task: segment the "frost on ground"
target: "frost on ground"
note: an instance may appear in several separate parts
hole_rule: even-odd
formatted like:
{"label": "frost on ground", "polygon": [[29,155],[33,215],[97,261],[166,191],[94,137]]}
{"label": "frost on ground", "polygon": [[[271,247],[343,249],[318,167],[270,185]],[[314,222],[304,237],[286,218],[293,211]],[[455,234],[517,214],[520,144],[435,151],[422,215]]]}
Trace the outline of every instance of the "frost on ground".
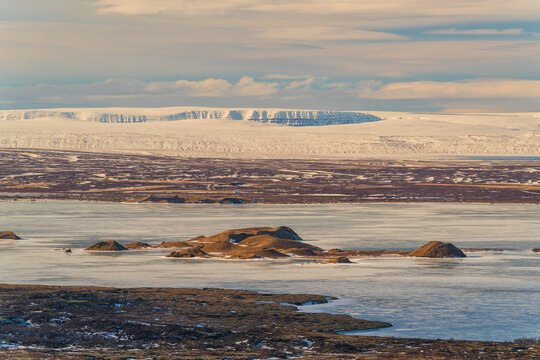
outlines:
{"label": "frost on ground", "polygon": [[371,113],[273,109],[235,109],[185,108],[137,109],[111,109],[0,110],[0,148],[33,148],[111,152],[154,153],[198,157],[247,158],[348,158],[371,157],[433,157],[449,155],[536,155],[540,153],[540,113],[500,114],[420,114],[377,112]]}

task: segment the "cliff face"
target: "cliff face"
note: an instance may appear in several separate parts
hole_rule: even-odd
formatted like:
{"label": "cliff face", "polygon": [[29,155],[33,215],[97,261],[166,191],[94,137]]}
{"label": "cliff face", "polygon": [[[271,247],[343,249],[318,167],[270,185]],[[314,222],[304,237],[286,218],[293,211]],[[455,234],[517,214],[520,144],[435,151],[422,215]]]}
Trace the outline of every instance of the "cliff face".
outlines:
{"label": "cliff face", "polygon": [[136,123],[154,121],[169,121],[193,119],[219,119],[252,121],[266,123],[272,123],[290,126],[315,126],[362,123],[382,120],[378,116],[359,112],[350,112],[306,110],[258,109],[220,109],[172,108],[168,111],[164,109],[154,112],[149,109],[144,113],[140,113],[136,110],[125,109],[81,110],[66,111],[54,110],[20,110],[0,111],[0,120],[9,121],[30,119],[51,118],[71,119],[109,123]]}

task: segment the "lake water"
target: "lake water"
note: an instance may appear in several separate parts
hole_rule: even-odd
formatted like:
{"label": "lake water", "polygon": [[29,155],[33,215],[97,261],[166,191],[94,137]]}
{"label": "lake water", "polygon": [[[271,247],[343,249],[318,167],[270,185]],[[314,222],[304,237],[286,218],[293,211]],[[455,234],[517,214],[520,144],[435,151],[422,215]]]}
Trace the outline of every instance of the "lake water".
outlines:
{"label": "lake water", "polygon": [[[540,206],[515,204],[367,204],[345,205],[232,205],[118,204],[50,201],[46,202],[0,202],[0,229],[14,231],[25,239],[0,242],[0,282],[38,284],[89,285],[124,287],[218,287],[289,293],[312,293],[337,296],[340,300],[330,304],[306,307],[302,310],[344,313],[357,317],[394,323],[392,328],[361,332],[365,334],[404,337],[445,338],[486,340],[512,340],[521,336],[540,337],[540,256],[530,250],[540,246]],[[208,235],[230,228],[289,225],[306,240],[325,248],[410,250],[432,240],[449,241],[462,248],[473,247],[504,248],[504,253],[470,253],[466,259],[425,259],[390,257],[357,259],[353,265],[316,264],[299,260],[260,260],[246,261],[173,259],[165,258],[166,250],[147,250],[116,253],[91,253],[80,250],[98,241],[114,239],[122,243],[140,241],[156,244],[162,241],[184,240],[200,234]],[[72,255],[54,249],[72,247]]]}

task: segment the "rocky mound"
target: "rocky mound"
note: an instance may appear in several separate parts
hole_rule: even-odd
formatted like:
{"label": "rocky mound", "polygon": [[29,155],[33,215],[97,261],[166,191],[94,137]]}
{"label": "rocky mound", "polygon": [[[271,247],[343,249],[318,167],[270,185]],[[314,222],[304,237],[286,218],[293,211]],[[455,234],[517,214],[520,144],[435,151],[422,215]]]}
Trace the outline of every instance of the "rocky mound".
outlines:
{"label": "rocky mound", "polygon": [[141,249],[151,247],[151,245],[143,242],[132,242],[134,243],[129,243],[124,246],[128,249]]}
{"label": "rocky mound", "polygon": [[265,227],[259,227],[228,230],[206,237],[200,236],[184,242],[188,245],[198,247],[207,254],[214,254],[232,258],[249,258],[266,257],[270,258],[287,257],[286,253],[291,253],[306,256],[313,256],[317,254],[316,251],[321,251],[321,249],[315,246],[303,242],[300,236],[290,228],[282,226],[277,228]]}
{"label": "rocky mound", "polygon": [[302,256],[309,257],[318,256],[322,253],[320,251],[316,251],[312,249],[308,248],[290,248],[292,249],[287,249],[286,252],[288,254],[292,254],[298,256]]}
{"label": "rocky mound", "polygon": [[21,239],[21,238],[11,231],[4,231],[0,232],[0,239],[5,240],[17,240]]}
{"label": "rocky mound", "polygon": [[182,258],[186,258],[203,257],[205,258],[210,256],[205,252],[203,251],[199,248],[188,248],[190,249],[185,249],[172,252],[165,257]]}
{"label": "rocky mound", "polygon": [[288,255],[282,253],[274,249],[270,249],[254,250],[249,249],[245,250],[238,250],[232,251],[227,254],[227,257],[233,259],[247,259],[268,258],[274,259],[288,257]]}
{"label": "rocky mound", "polygon": [[419,257],[442,258],[446,258],[467,257],[464,253],[454,245],[450,243],[445,243],[437,241],[431,241],[423,246],[409,253],[407,256]]}
{"label": "rocky mound", "polygon": [[326,263],[351,263],[350,259],[346,257],[338,257],[336,258],[332,258],[327,260]]}
{"label": "rocky mound", "polygon": [[540,253],[540,248],[533,248],[532,251],[536,253]]}
{"label": "rocky mound", "polygon": [[169,241],[167,242],[165,241],[152,247],[159,248],[185,248],[192,247],[192,245],[187,242],[183,241]]}
{"label": "rocky mound", "polygon": [[85,250],[94,251],[117,251],[128,250],[127,248],[113,240],[109,240],[111,241],[105,241],[99,242],[85,249]]}
{"label": "rocky mound", "polygon": [[237,243],[240,245],[245,246],[250,248],[271,249],[275,249],[279,251],[285,251],[289,250],[302,248],[312,250],[322,250],[315,246],[295,240],[292,240],[280,238],[273,235],[257,235],[255,236],[249,237]]}

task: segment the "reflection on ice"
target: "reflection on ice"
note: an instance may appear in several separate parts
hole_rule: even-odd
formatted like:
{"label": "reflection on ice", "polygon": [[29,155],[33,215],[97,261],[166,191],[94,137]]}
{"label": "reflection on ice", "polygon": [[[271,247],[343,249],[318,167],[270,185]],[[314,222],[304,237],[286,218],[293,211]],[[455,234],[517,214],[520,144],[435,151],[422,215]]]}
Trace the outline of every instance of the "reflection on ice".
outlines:
{"label": "reflection on ice", "polygon": [[[441,259],[419,258],[413,258],[413,260],[416,264],[427,268],[438,269],[451,270],[463,263],[464,258],[448,259]],[[469,254],[466,255],[469,256]]]}

